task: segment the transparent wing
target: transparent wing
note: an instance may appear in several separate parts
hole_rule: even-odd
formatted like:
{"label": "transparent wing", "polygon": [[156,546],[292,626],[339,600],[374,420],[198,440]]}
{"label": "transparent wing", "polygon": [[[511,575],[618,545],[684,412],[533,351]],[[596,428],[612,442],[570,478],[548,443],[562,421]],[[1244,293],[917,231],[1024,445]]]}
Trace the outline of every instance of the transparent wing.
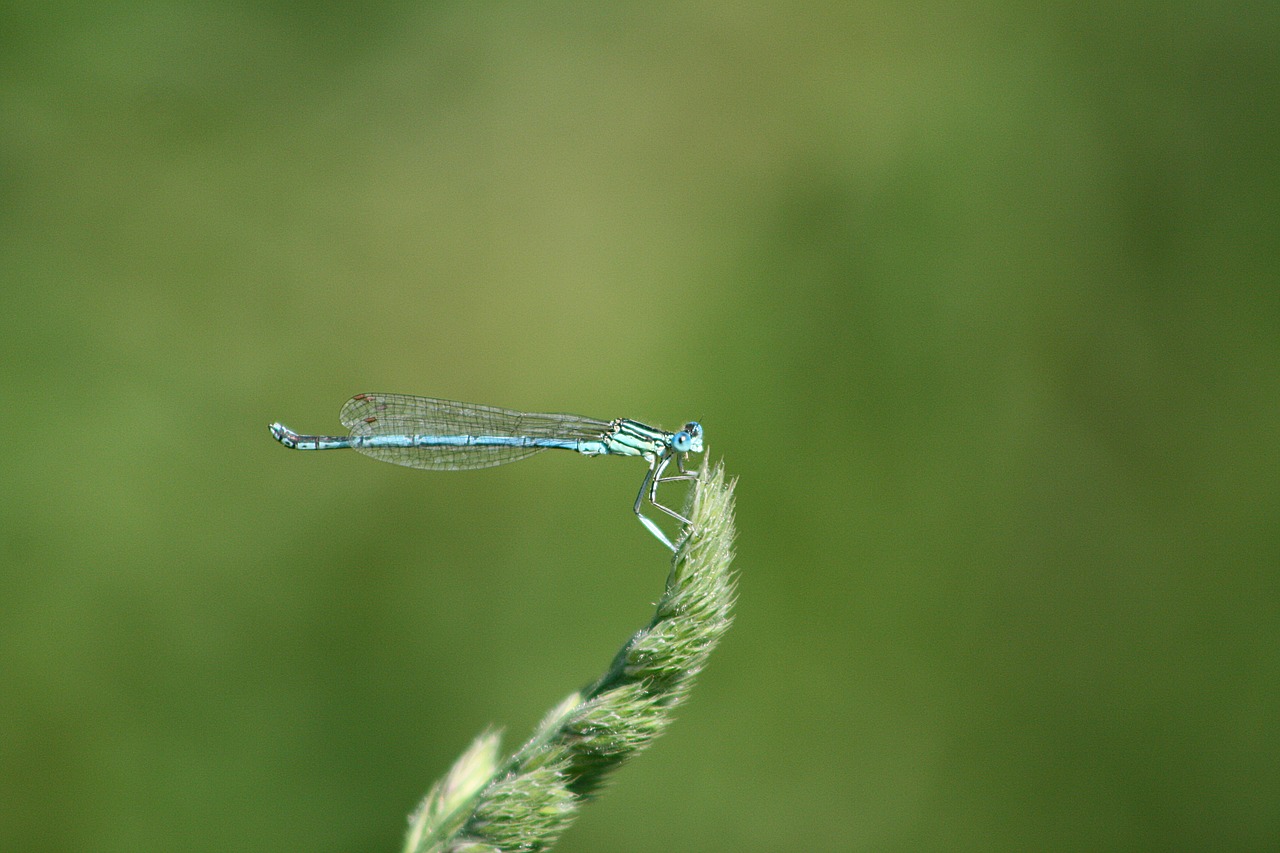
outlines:
{"label": "transparent wing", "polygon": [[[529,413],[455,401],[396,394],[357,394],[343,406],[340,417],[352,436],[381,436],[400,435],[528,437],[591,440],[598,438],[611,427],[609,422],[572,415]],[[356,447],[360,452],[381,460],[410,467],[439,470],[458,470],[490,467],[521,459],[547,449],[540,447],[501,446],[444,446],[401,447]]]}

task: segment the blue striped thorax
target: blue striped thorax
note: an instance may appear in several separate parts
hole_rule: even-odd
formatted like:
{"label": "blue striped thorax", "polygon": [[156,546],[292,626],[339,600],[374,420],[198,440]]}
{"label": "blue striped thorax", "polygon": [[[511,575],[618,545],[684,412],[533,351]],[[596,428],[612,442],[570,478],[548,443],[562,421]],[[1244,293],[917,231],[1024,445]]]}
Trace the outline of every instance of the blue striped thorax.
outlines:
{"label": "blue striped thorax", "polygon": [[613,422],[609,431],[602,436],[606,453],[627,456],[640,456],[651,462],[665,452],[670,443],[671,434],[630,419],[618,419]]}

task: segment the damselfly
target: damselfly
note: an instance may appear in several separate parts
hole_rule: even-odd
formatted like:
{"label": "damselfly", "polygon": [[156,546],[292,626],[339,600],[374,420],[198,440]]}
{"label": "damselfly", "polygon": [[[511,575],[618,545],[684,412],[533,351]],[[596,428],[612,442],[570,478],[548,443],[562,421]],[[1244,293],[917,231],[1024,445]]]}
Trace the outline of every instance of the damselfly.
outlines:
{"label": "damselfly", "polygon": [[[399,394],[357,394],[344,405],[339,418],[351,433],[347,436],[299,435],[278,422],[269,426],[273,436],[286,447],[303,450],[351,449],[394,464],[433,470],[460,470],[490,467],[521,459],[549,448],[572,450],[586,456],[611,455],[641,457],[649,464],[634,505],[634,512],[647,529],[672,551],[677,547],[641,509],[645,500],[689,529],[691,520],[656,500],[660,483],[697,480],[697,474],[684,468],[687,453],[703,451],[701,425],[691,421],[675,434],[628,419],[605,421],[567,414],[528,413],[474,404]],[[674,458],[679,474],[663,475]]]}

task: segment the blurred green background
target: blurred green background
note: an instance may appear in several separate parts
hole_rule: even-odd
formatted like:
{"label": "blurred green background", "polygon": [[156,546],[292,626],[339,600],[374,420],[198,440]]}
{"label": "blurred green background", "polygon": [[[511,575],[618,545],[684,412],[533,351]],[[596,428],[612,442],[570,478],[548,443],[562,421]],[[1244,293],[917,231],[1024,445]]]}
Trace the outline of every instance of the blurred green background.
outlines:
{"label": "blurred green background", "polygon": [[355,391],[395,391],[676,426],[695,417],[739,484],[739,619],[668,736],[624,771],[563,840],[560,851],[1274,849],[1280,845],[1280,453],[1279,6],[1211,3],[146,3],[6,4],[0,12],[0,386],[8,410],[0,523],[0,850],[398,851],[407,812],[474,735],[493,723],[516,745],[547,708],[600,672],[660,594],[667,557],[630,514],[642,464],[549,454],[509,468],[455,475],[406,470],[350,454],[290,454],[267,435],[272,419],[306,432],[336,431],[339,405]]}

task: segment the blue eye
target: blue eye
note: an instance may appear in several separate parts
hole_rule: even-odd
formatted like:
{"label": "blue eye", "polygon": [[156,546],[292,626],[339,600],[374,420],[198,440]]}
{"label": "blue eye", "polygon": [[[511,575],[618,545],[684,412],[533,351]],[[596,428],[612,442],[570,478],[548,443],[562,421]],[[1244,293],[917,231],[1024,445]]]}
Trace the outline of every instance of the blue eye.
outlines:
{"label": "blue eye", "polygon": [[692,438],[689,432],[683,430],[675,434],[672,441],[673,449],[679,452],[687,452],[690,448],[692,444]]}

